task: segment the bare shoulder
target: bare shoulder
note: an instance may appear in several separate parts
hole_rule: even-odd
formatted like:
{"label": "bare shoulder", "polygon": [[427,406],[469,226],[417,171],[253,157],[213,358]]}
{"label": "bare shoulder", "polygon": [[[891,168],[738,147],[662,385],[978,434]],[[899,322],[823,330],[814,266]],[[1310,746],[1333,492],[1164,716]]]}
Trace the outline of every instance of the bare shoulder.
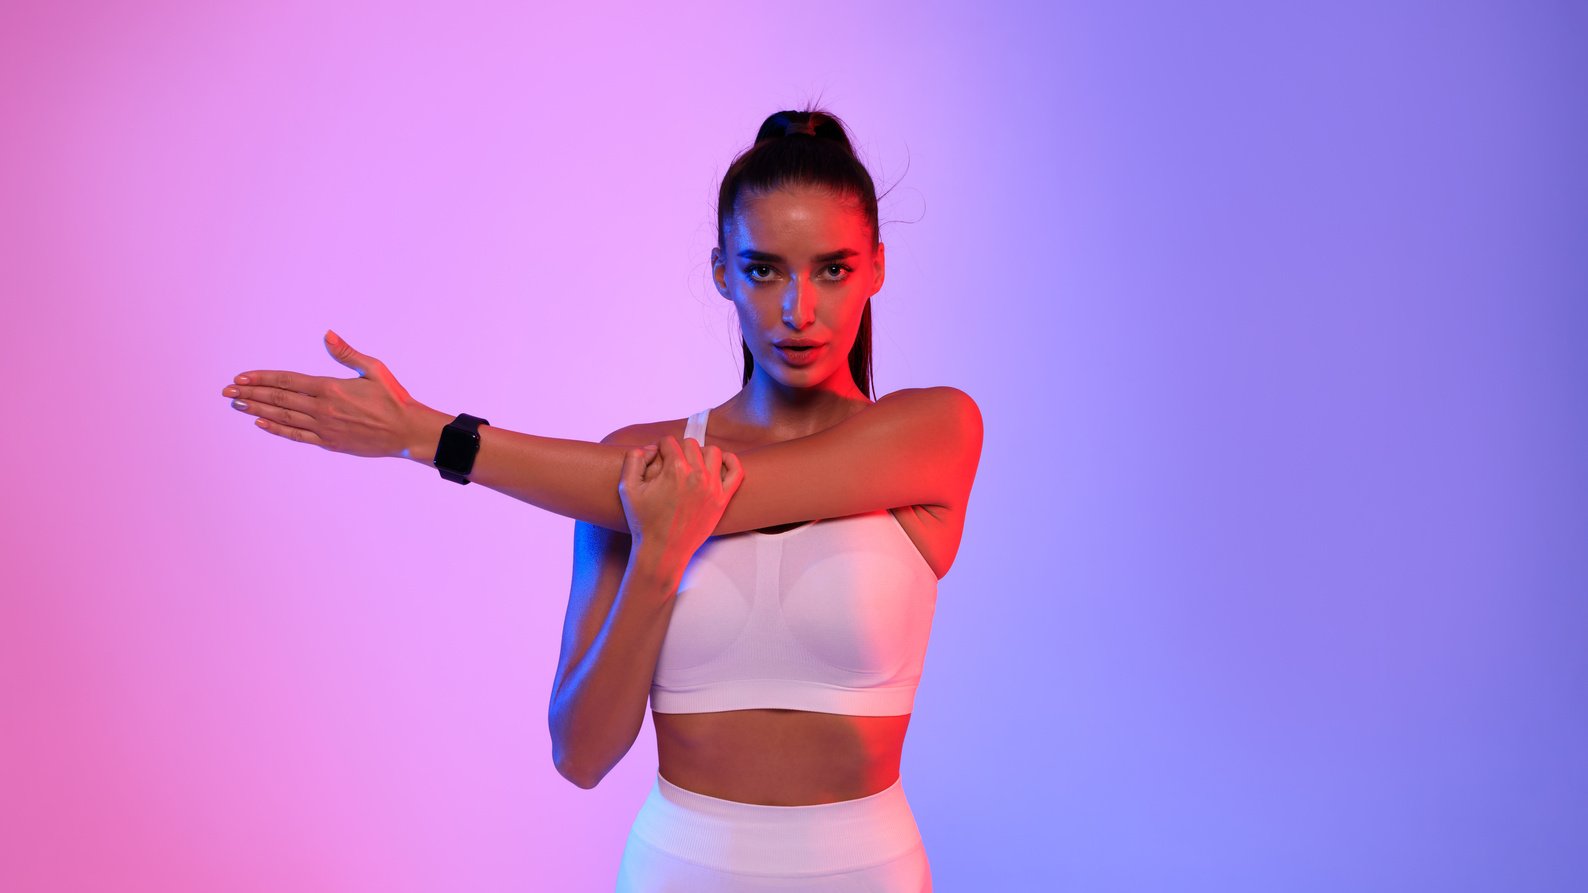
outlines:
{"label": "bare shoulder", "polygon": [[670,420],[636,423],[622,427],[608,434],[600,442],[607,445],[626,446],[643,446],[657,442],[662,438],[670,434],[681,439],[687,419]]}
{"label": "bare shoulder", "polygon": [[976,407],[975,401],[962,389],[949,385],[912,388],[901,388],[883,396],[877,402],[889,401],[924,406],[953,407],[960,410]]}
{"label": "bare shoulder", "polygon": [[939,424],[949,424],[969,432],[975,432],[979,438],[982,426],[982,419],[978,404],[965,391],[953,386],[942,385],[920,388],[903,388],[890,393],[876,401],[877,406],[886,403],[909,415],[912,419]]}

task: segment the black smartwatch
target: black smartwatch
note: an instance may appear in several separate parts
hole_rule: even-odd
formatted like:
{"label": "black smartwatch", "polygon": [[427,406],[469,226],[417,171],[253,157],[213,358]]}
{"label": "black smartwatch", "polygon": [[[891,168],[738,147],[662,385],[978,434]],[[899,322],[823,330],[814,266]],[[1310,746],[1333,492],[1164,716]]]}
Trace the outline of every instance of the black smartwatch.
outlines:
{"label": "black smartwatch", "polygon": [[439,440],[433,463],[443,478],[464,485],[470,483],[467,476],[471,471],[480,447],[479,426],[490,424],[486,419],[466,414],[460,414],[444,427]]}

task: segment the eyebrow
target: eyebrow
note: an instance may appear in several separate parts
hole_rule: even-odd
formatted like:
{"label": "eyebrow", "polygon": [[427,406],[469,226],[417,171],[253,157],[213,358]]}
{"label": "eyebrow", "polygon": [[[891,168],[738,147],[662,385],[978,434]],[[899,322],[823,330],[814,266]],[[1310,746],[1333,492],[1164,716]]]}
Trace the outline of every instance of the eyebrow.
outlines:
{"label": "eyebrow", "polygon": [[[740,252],[738,256],[744,259],[780,263],[785,259],[776,254],[747,249]],[[845,248],[815,256],[816,263],[841,260],[859,254],[856,250],[849,248]]]}

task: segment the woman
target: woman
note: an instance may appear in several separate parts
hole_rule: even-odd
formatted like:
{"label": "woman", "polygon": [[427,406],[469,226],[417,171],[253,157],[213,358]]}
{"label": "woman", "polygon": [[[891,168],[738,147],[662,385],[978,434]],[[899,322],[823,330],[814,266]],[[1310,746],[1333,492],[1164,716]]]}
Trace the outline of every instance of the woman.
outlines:
{"label": "woman", "polygon": [[594,444],[510,432],[468,415],[453,417],[416,403],[381,364],[328,334],[329,350],[362,377],[344,380],[277,372],[247,372],[226,390],[271,433],[354,455],[404,456],[575,519],[575,568],[549,717],[557,770],[580,787],[594,787],[631,747],[650,701],[658,743],[659,774],[631,829],[619,871],[618,890],[931,890],[929,864],[899,777],[900,757],[935,606],[936,584],[953,562],[981,449],[982,421],[974,400],[953,387],[908,389],[870,400],[870,299],[883,285],[884,260],[873,181],[854,154],[842,123],[822,111],[774,113],[726,173],[718,197],[718,243],[711,256],[715,286],[738,311],[745,362],[743,388],[726,402],[683,419],[627,426]]}

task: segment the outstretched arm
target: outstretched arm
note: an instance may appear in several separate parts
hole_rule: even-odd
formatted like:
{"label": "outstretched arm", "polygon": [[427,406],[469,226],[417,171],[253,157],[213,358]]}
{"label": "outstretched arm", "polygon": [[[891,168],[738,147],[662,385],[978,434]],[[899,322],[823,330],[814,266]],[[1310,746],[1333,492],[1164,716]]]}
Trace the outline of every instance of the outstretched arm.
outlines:
{"label": "outstretched arm", "polygon": [[[739,452],[744,479],[713,532],[714,536],[781,524],[915,505],[963,508],[969,496],[982,446],[982,419],[974,400],[957,388],[942,386],[897,391],[823,432]],[[266,431],[295,441],[360,456],[401,456],[429,466],[443,427],[454,417],[415,401],[379,360],[360,353],[327,333],[326,346],[336,360],[360,372],[359,378],[343,379],[267,370],[245,372],[221,393],[247,403],[239,409],[257,417]],[[543,509],[622,533],[630,533],[617,491],[625,448],[613,445],[531,435],[485,424],[479,428],[481,443],[469,480]]]}
{"label": "outstretched arm", "polygon": [[[719,535],[780,524],[913,505],[962,507],[969,494],[979,460],[982,441],[981,415],[973,399],[958,389],[946,386],[898,391],[840,423],[815,434],[738,452],[745,478],[712,534]],[[616,490],[625,450],[617,446],[531,435],[493,426],[480,426],[481,444],[469,480],[547,510],[619,532],[629,532]],[[404,456],[429,466],[442,429],[454,416],[418,405],[412,414],[414,436]]]}

